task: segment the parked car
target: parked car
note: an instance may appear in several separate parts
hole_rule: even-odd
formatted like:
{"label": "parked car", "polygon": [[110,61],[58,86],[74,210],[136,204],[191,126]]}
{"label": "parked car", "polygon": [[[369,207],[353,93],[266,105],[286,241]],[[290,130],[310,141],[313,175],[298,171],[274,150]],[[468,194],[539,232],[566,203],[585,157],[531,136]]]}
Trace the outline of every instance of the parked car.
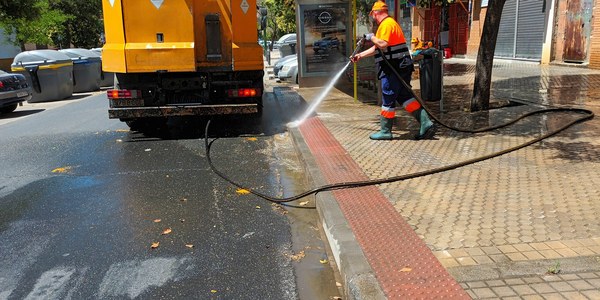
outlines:
{"label": "parked car", "polygon": [[[264,40],[260,39],[258,39],[258,44],[263,47],[264,47]],[[267,43],[267,47],[270,48],[271,48],[271,46],[272,42],[268,40],[265,42]]]}
{"label": "parked car", "polygon": [[4,72],[0,70],[0,113],[9,113],[14,111],[20,103],[30,100],[32,97],[32,90],[29,86],[24,75]]}
{"label": "parked car", "polygon": [[313,49],[315,53],[319,52],[320,51],[327,51],[334,48],[339,50],[340,44],[340,43],[337,37],[326,37],[322,39],[314,42],[313,45]]}
{"label": "parked car", "polygon": [[285,63],[289,62],[291,60],[297,60],[297,54],[293,54],[284,57],[278,60],[275,64],[273,68],[274,76],[277,78],[280,71],[283,67]]}
{"label": "parked car", "polygon": [[297,59],[292,59],[283,64],[283,68],[279,72],[279,76],[278,76],[281,81],[289,80],[293,80],[296,83],[298,83],[298,63]]}
{"label": "parked car", "polygon": [[283,36],[273,44],[273,49],[278,49],[282,46],[280,45],[289,44],[296,44],[296,34],[294,33],[288,33],[290,34],[286,34]]}

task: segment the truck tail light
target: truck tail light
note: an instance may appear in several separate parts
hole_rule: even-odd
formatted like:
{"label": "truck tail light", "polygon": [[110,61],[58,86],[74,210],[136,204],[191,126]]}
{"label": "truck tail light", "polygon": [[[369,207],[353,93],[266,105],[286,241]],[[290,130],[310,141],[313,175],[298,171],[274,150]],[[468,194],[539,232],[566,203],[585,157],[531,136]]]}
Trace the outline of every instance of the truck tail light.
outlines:
{"label": "truck tail light", "polygon": [[137,99],[141,98],[142,93],[138,90],[107,90],[107,95],[109,99]]}
{"label": "truck tail light", "polygon": [[228,96],[233,98],[246,97],[254,97],[261,96],[261,90],[257,88],[242,88],[240,89],[231,89],[227,90],[228,94]]}

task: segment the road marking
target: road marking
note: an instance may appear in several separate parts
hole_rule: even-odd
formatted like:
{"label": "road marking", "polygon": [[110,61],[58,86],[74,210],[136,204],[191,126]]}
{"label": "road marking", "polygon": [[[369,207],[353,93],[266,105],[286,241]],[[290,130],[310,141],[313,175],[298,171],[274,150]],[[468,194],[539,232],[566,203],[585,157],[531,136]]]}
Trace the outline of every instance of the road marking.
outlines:
{"label": "road marking", "polygon": [[105,275],[99,289],[99,294],[100,298],[107,298],[127,296],[131,298],[135,298],[142,294],[148,289],[152,287],[160,287],[171,281],[185,278],[185,274],[186,270],[190,270],[193,266],[188,258],[154,258],[146,260],[134,260],[116,263],[111,266]]}
{"label": "road marking", "polygon": [[70,267],[58,267],[43,273],[37,281],[33,289],[25,299],[57,299],[62,298],[66,287],[75,271],[75,269]]}

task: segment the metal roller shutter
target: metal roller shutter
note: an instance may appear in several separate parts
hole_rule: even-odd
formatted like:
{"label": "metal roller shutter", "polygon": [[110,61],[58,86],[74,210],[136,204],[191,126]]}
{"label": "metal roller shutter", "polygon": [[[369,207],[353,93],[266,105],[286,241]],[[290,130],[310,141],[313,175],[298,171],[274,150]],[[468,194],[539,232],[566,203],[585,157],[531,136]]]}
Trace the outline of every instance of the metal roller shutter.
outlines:
{"label": "metal roller shutter", "polygon": [[518,17],[516,45],[516,50],[515,57],[520,58],[540,60],[541,58],[543,44],[544,40],[545,18],[545,13],[543,10],[543,0],[520,0],[518,7]]}
{"label": "metal roller shutter", "polygon": [[516,8],[517,0],[506,0],[503,10],[500,23],[498,35],[496,43],[495,56],[502,57],[508,57],[512,58],[514,55],[514,43],[516,19]]}
{"label": "metal roller shutter", "polygon": [[543,46],[546,14],[543,10],[543,0],[506,0],[503,10],[497,41],[495,52],[496,57],[508,58],[540,60]]}

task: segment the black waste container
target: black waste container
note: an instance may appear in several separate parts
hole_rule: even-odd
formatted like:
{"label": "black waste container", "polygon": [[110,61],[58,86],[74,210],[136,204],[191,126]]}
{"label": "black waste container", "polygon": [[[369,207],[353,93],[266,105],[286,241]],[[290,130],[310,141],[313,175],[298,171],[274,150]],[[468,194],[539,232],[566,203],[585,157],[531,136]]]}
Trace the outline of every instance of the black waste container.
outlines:
{"label": "black waste container", "polygon": [[442,75],[443,53],[435,48],[430,48],[419,53],[423,55],[423,59],[419,61],[420,77],[420,82],[421,98],[425,101],[439,101],[442,97]]}

